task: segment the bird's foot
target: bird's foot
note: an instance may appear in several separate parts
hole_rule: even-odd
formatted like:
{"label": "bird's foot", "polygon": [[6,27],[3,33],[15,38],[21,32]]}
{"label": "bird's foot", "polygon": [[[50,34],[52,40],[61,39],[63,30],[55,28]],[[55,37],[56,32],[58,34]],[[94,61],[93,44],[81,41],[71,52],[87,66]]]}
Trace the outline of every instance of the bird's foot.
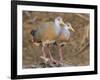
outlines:
{"label": "bird's foot", "polygon": [[59,68],[60,67],[64,65],[64,60],[60,60],[58,63]]}
{"label": "bird's foot", "polygon": [[57,60],[56,60],[52,58],[51,57],[50,61],[55,64],[57,63]]}
{"label": "bird's foot", "polygon": [[[44,57],[44,56],[40,56],[40,57],[44,61],[44,64],[42,63],[43,67],[55,67],[57,63],[57,61],[55,59],[52,58],[52,59],[49,59],[50,58]],[[46,64],[44,65],[44,64]]]}
{"label": "bird's foot", "polygon": [[43,56],[40,56],[41,60],[42,58],[46,64],[50,59]]}

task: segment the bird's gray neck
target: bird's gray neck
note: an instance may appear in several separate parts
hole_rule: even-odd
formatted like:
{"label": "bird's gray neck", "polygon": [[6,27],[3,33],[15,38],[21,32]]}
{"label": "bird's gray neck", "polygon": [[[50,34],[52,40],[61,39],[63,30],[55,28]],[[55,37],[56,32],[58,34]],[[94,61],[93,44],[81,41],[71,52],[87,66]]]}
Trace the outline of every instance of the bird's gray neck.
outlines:
{"label": "bird's gray neck", "polygon": [[61,31],[61,33],[64,33],[64,37],[67,39],[69,39],[70,35],[70,32],[68,28],[64,29],[66,28],[62,28]]}
{"label": "bird's gray neck", "polygon": [[57,35],[60,35],[61,29],[61,27],[59,23],[55,22],[54,24],[55,26],[55,30]]}

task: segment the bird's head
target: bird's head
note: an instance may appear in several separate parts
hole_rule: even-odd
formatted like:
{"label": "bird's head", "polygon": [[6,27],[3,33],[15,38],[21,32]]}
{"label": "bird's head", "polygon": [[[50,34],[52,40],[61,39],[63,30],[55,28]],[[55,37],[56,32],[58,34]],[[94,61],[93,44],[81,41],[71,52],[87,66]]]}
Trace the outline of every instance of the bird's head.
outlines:
{"label": "bird's head", "polygon": [[61,17],[57,17],[56,19],[55,17],[55,23],[58,25],[60,25],[60,27],[65,28],[67,31],[68,29],[74,32],[76,31],[74,30],[69,22],[66,23],[68,24],[65,24]]}
{"label": "bird's head", "polygon": [[67,22],[64,27],[64,28],[68,30],[68,29],[74,32],[75,32],[75,31],[69,22]]}
{"label": "bird's head", "polygon": [[56,19],[55,17],[55,23],[61,26],[62,27],[64,27],[65,24],[61,17],[57,17]]}

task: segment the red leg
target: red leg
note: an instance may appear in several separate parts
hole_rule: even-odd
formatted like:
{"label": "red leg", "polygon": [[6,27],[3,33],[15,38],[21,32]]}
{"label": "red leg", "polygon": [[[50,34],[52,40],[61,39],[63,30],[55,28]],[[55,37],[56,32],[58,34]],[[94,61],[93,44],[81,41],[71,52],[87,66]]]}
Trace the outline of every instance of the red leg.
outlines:
{"label": "red leg", "polygon": [[59,47],[59,54],[61,64],[63,61],[63,50],[64,52],[63,47]]}
{"label": "red leg", "polygon": [[50,50],[50,45],[47,47],[49,56],[51,61],[55,63],[57,63],[57,62],[53,57]]}
{"label": "red leg", "polygon": [[39,57],[44,60],[45,64],[46,63],[50,60],[47,58],[46,57],[45,48],[46,47],[42,46],[42,54],[44,55]]}
{"label": "red leg", "polygon": [[45,48],[46,47],[42,46],[42,51],[43,57],[46,57]]}

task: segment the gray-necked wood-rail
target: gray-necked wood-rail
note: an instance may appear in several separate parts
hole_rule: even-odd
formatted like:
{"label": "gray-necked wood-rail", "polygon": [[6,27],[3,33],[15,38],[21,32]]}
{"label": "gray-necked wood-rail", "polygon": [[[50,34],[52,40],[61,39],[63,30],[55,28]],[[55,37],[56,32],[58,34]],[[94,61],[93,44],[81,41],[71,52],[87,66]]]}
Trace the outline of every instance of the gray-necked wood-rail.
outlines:
{"label": "gray-necked wood-rail", "polygon": [[[48,48],[48,53],[50,57],[50,59],[52,62],[56,62],[56,61],[51,54],[49,47],[46,45],[52,44],[56,42],[58,45],[58,46],[67,41],[70,37],[70,30],[74,31],[74,29],[72,28],[70,23],[65,24],[62,19],[61,17],[57,17],[53,20],[55,21],[50,22],[46,22],[41,24],[37,27],[38,28],[34,30],[34,28],[31,32],[32,37],[33,36],[32,42],[34,43],[32,44],[41,44],[42,46],[42,51],[43,55],[44,56],[40,57],[46,59],[46,54],[44,49],[46,48],[44,47]],[[60,61],[64,60],[63,59],[62,54],[61,47],[59,47],[59,51]]]}

